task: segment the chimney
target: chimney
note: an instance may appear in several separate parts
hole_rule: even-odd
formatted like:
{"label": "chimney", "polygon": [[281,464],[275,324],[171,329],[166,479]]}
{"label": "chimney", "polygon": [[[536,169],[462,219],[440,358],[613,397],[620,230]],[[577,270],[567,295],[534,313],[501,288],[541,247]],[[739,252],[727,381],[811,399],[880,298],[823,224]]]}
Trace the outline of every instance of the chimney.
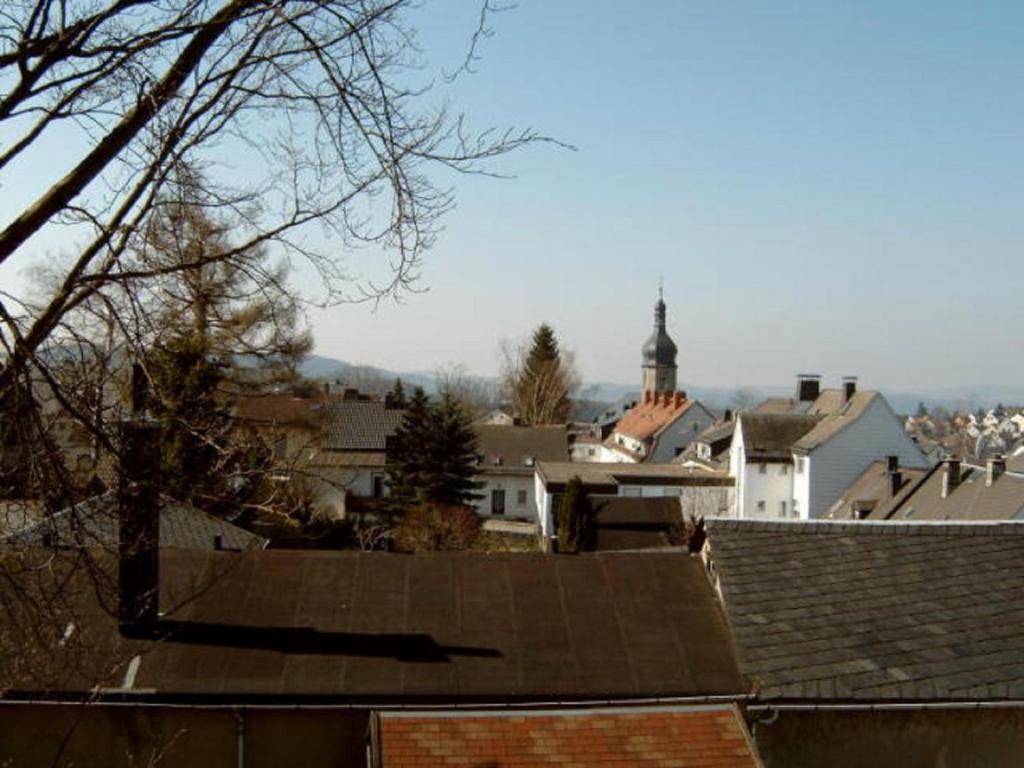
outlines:
{"label": "chimney", "polygon": [[842,380],[843,395],[844,397],[843,402],[848,403],[856,392],[857,382],[857,376],[844,376]]}
{"label": "chimney", "polygon": [[1001,455],[995,455],[987,460],[986,465],[986,487],[991,487],[1000,476],[1005,472],[1006,466],[1005,458]]}
{"label": "chimney", "polygon": [[680,391],[676,391],[674,394],[674,398],[673,403],[676,408],[681,407],[683,400],[683,393]]}
{"label": "chimney", "polygon": [[644,403],[647,404],[651,403],[652,398],[652,394],[650,390],[645,390],[644,393]]}
{"label": "chimney", "polygon": [[960,458],[952,456],[944,461],[943,477],[942,484],[942,498],[946,498],[953,493],[960,483],[961,476]]}
{"label": "chimney", "polygon": [[143,635],[155,626],[159,608],[159,495],[160,431],[158,422],[135,419],[122,424],[121,464],[118,492],[119,566],[119,606],[118,615],[122,635]]}
{"label": "chimney", "polygon": [[731,422],[733,419],[733,414],[731,409],[726,409],[724,413],[723,420],[725,422]]}
{"label": "chimney", "polygon": [[887,456],[887,471],[889,486],[890,496],[896,496],[903,483],[902,478],[902,474],[899,469],[899,463],[898,456]]}
{"label": "chimney", "polygon": [[812,402],[817,399],[820,393],[820,375],[816,374],[798,374],[798,378],[797,396],[799,401],[804,402]]}

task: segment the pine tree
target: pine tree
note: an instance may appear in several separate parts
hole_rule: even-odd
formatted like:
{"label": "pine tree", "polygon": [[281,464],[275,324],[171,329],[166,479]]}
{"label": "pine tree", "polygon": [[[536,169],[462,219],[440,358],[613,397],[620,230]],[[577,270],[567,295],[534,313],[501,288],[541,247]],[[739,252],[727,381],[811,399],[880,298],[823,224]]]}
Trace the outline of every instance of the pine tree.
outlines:
{"label": "pine tree", "polygon": [[391,512],[403,511],[416,503],[424,483],[425,469],[428,462],[427,446],[429,441],[430,419],[431,409],[429,399],[421,387],[416,387],[411,398],[408,402],[402,422],[387,445],[387,456],[390,467],[389,474],[390,493],[387,506]]}
{"label": "pine tree", "polygon": [[537,328],[533,335],[530,349],[525,358],[517,361],[506,373],[506,380],[517,416],[528,424],[551,424],[567,422],[571,408],[570,394],[575,384],[575,375],[570,364],[562,359],[553,329],[545,323]]}
{"label": "pine tree", "polygon": [[404,390],[401,378],[396,378],[394,383],[391,388],[385,396],[385,407],[391,409],[404,409],[408,406],[408,402]]}
{"label": "pine tree", "polygon": [[478,459],[476,451],[477,439],[471,420],[461,407],[458,400],[452,392],[444,391],[439,402],[431,411],[428,421],[430,427],[427,448],[428,461],[426,467],[423,500],[427,502],[446,505],[467,505],[480,497],[476,492],[478,485],[473,479]]}

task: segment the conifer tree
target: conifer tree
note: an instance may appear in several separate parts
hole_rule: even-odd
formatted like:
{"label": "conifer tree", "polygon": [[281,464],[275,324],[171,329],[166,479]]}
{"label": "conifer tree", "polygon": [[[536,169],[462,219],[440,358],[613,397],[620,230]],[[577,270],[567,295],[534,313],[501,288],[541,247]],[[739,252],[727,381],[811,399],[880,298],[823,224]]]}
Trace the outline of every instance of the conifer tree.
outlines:
{"label": "conifer tree", "polygon": [[506,361],[505,379],[516,415],[527,424],[548,424],[563,423],[568,420],[571,408],[570,394],[576,385],[576,376],[570,361],[563,359],[553,329],[545,323],[537,328],[533,335],[529,351],[515,360]]}
{"label": "conifer tree", "polygon": [[404,409],[408,406],[408,402],[404,390],[401,378],[396,378],[391,388],[385,396],[385,407],[392,409]]}
{"label": "conifer tree", "polygon": [[464,411],[453,393],[447,390],[442,393],[440,401],[432,409],[428,419],[429,435],[426,452],[428,456],[423,498],[426,502],[448,505],[467,505],[480,497],[475,492],[478,486],[473,480],[478,459],[476,451],[477,439],[471,420]]}
{"label": "conifer tree", "polygon": [[422,387],[416,387],[407,405],[402,423],[388,442],[387,451],[390,468],[389,475],[390,482],[389,509],[393,512],[404,510],[415,504],[424,483],[424,474],[428,459],[427,449],[430,426],[428,422],[431,410],[429,400]]}

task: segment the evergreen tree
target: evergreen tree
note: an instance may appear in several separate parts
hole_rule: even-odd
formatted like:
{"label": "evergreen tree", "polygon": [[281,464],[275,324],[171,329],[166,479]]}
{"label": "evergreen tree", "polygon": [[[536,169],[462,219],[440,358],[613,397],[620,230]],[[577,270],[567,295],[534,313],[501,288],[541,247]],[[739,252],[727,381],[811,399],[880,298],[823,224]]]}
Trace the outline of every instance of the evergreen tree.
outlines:
{"label": "evergreen tree", "polygon": [[429,399],[421,387],[416,387],[411,398],[408,402],[402,422],[387,445],[390,493],[388,499],[389,511],[394,512],[405,510],[416,503],[424,483],[425,469],[428,462],[427,446],[429,442],[430,418],[431,409]]}
{"label": "evergreen tree", "polygon": [[919,401],[916,412],[916,418],[922,418],[928,416],[928,409],[923,401]]}
{"label": "evergreen tree", "polygon": [[591,534],[591,512],[588,498],[584,491],[580,476],[573,476],[568,482],[557,511],[558,537],[559,552],[577,553],[587,545]]}
{"label": "evergreen tree", "polygon": [[546,424],[563,423],[568,420],[571,407],[570,394],[576,383],[576,377],[571,365],[562,358],[553,329],[545,323],[537,328],[533,335],[531,345],[527,354],[514,362],[509,362],[505,377],[516,415],[528,424]]}
{"label": "evergreen tree", "polygon": [[385,407],[392,409],[405,409],[408,405],[401,378],[396,378],[394,383],[391,388],[385,396]]}
{"label": "evergreen tree", "polygon": [[471,420],[464,411],[453,393],[447,390],[442,393],[439,403],[431,409],[428,420],[429,434],[426,453],[428,457],[423,494],[423,500],[429,503],[448,505],[467,505],[480,497],[475,492],[479,485],[473,481],[478,459],[476,451],[477,439]]}

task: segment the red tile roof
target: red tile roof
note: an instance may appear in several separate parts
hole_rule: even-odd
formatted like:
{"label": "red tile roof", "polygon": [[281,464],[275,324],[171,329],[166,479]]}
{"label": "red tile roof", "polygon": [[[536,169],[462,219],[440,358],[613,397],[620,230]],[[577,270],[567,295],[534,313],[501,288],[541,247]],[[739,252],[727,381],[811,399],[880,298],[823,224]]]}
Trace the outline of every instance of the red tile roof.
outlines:
{"label": "red tile roof", "polygon": [[377,715],[375,747],[381,768],[472,766],[528,768],[532,766],[668,766],[712,768],[756,768],[761,765],[746,728],[734,707],[728,706],[620,709],[507,711],[499,713],[471,712],[464,713],[384,712]]}
{"label": "red tile roof", "polygon": [[649,439],[680,417],[693,405],[693,401],[687,399],[684,392],[659,392],[654,394],[652,399],[648,400],[645,392],[645,399],[626,413],[615,427],[614,432],[641,440]]}

